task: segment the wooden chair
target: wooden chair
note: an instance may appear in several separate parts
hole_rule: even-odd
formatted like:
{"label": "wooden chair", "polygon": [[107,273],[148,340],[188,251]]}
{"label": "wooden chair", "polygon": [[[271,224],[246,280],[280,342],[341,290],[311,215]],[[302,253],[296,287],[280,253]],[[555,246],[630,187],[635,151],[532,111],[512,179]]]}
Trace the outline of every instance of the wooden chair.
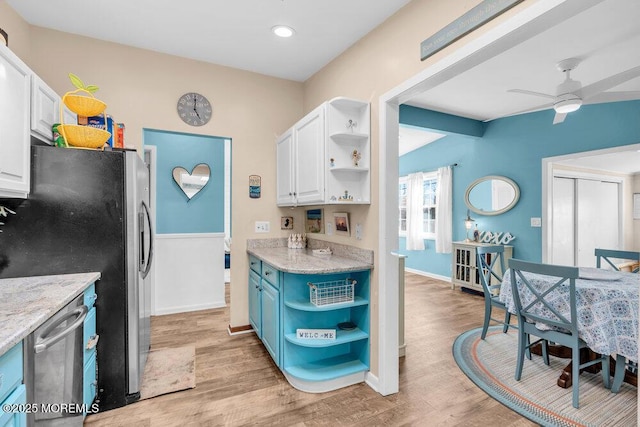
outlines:
{"label": "wooden chair", "polygon": [[[613,263],[612,259],[619,259],[631,261],[630,267],[630,271],[634,273],[639,273],[640,257],[640,252],[603,249],[595,248],[596,268],[602,268],[602,260],[606,261],[615,271],[620,271],[619,265]],[[619,391],[625,376],[625,371],[629,370],[637,375],[638,371],[638,366],[635,362],[628,360],[623,356],[617,355],[613,382],[610,390],[615,393]]]}
{"label": "wooden chair", "polygon": [[[490,321],[492,320],[504,325],[503,329],[503,333],[507,333],[510,323],[511,314],[506,308],[505,304],[500,301],[499,296],[499,291],[502,280],[502,275],[505,271],[504,264],[504,247],[499,245],[493,246],[482,246],[477,248],[477,267],[484,293],[485,309],[484,320],[481,339],[485,339]],[[504,321],[497,319],[491,317],[493,306],[502,309],[505,313]],[[493,277],[499,282],[495,284],[491,284]],[[517,329],[516,325],[512,327]]]}
{"label": "wooden chair", "polygon": [[640,256],[640,252],[617,250],[595,248],[596,264],[596,268],[602,268],[602,260],[606,261],[615,271],[621,271],[618,265],[613,263],[612,259],[618,259],[627,260],[632,262],[631,272],[635,273],[639,273]]}
{"label": "wooden chair", "polygon": [[[543,358],[548,365],[547,342],[554,342],[571,348],[572,356],[573,406],[579,408],[579,374],[581,369],[596,364],[601,364],[602,376],[605,387],[609,389],[609,355],[602,356],[593,360],[580,364],[580,349],[588,347],[578,334],[575,280],[579,277],[579,271],[577,267],[569,267],[528,262],[511,258],[510,263],[512,292],[519,322],[518,351],[515,379],[519,381],[521,377],[526,347],[542,341]],[[549,297],[552,292],[569,292],[570,317],[559,312],[549,301]],[[547,289],[542,290],[525,273],[549,276],[553,284]],[[553,329],[547,330],[541,330],[536,327],[536,323],[543,323]],[[530,345],[530,334],[541,339]],[[543,308],[550,315],[540,314],[538,308]],[[523,305],[523,296],[527,296],[526,305]]]}

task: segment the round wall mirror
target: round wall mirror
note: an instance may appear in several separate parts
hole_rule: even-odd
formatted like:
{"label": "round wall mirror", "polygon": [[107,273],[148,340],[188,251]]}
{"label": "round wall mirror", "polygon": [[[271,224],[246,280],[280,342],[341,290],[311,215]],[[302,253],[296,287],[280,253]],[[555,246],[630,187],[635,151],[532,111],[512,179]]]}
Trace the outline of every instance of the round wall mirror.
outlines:
{"label": "round wall mirror", "polygon": [[512,180],[508,178],[500,176],[487,176],[478,179],[471,183],[466,191],[465,198],[465,202],[469,209],[476,213],[483,215],[499,215],[513,208],[519,199],[520,193],[518,185]]}

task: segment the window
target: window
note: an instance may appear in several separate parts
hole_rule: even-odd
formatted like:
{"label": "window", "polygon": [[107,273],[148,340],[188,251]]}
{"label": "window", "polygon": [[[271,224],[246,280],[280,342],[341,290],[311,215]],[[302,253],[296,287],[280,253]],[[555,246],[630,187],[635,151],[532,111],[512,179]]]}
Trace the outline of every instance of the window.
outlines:
{"label": "window", "polygon": [[[423,177],[423,238],[435,239],[436,200],[437,180],[437,172],[425,173]],[[407,176],[399,178],[399,236],[406,236],[407,214]]]}

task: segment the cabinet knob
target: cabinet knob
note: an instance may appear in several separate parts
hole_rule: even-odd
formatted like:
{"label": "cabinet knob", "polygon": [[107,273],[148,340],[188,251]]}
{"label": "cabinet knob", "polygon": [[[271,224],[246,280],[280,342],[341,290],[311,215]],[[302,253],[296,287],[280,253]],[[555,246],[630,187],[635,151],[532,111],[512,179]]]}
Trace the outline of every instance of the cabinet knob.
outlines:
{"label": "cabinet knob", "polygon": [[265,274],[265,276],[267,276],[271,274],[271,272],[270,271],[266,271]]}

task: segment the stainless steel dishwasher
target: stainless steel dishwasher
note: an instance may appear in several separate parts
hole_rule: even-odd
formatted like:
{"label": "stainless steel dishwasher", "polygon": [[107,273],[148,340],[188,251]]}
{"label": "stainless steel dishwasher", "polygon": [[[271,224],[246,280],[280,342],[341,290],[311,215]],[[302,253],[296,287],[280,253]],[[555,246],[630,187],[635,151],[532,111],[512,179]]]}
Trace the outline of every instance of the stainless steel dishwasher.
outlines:
{"label": "stainless steel dishwasher", "polygon": [[87,308],[83,303],[83,295],[81,294],[28,336],[24,352],[25,382],[27,389],[27,401],[34,404],[27,418],[28,426],[81,426],[83,422],[83,323],[87,313]]}

